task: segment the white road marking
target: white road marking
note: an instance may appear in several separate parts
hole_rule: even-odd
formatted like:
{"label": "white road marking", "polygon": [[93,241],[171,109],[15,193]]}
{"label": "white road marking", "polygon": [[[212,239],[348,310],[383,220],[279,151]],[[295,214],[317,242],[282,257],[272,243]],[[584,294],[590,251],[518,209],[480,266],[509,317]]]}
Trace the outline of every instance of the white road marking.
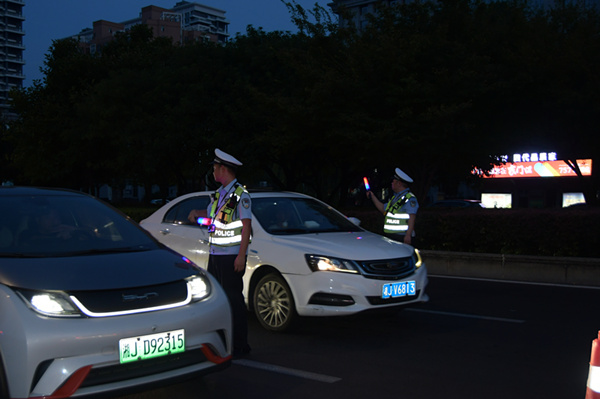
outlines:
{"label": "white road marking", "polygon": [[234,364],[249,367],[265,370],[282,374],[328,383],[333,383],[337,382],[341,380],[341,378],[294,369],[274,365],[250,360],[244,359],[237,359],[232,361]]}
{"label": "white road marking", "polygon": [[421,309],[408,308],[404,310],[407,311],[426,313],[435,314],[450,316],[468,318],[497,321],[503,322],[514,323],[525,323],[525,321],[523,320],[504,318],[468,314],[449,312],[438,311]]}
{"label": "white road marking", "polygon": [[474,277],[456,276],[444,275],[428,274],[428,277],[441,278],[451,279],[466,280],[471,280],[480,281],[501,283],[516,284],[527,285],[546,286],[567,288],[590,289],[596,290],[600,290],[600,286],[591,286],[579,285],[563,283],[548,283],[529,281],[521,281],[501,279]]}

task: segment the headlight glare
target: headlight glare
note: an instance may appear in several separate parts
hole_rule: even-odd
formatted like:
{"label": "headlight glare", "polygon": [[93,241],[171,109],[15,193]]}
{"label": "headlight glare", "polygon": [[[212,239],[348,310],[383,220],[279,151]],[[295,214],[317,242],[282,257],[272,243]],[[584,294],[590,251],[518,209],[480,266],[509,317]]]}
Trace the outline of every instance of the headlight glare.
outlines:
{"label": "headlight glare", "polygon": [[330,257],[315,255],[306,255],[306,260],[311,270],[315,272],[321,271],[343,272],[348,273],[359,273],[359,269],[353,261],[342,259]]}
{"label": "headlight glare", "polygon": [[422,258],[418,249],[415,248],[412,256],[415,264],[416,268],[420,268],[421,267],[423,263]]}
{"label": "headlight glare", "polygon": [[21,296],[30,306],[33,310],[45,316],[60,317],[77,317],[81,316],[81,313],[66,294],[61,292],[20,292]]}
{"label": "headlight glare", "polygon": [[202,275],[198,275],[191,277],[187,280],[188,292],[190,292],[192,296],[192,301],[198,301],[203,299],[209,296],[211,291],[211,287],[208,278]]}

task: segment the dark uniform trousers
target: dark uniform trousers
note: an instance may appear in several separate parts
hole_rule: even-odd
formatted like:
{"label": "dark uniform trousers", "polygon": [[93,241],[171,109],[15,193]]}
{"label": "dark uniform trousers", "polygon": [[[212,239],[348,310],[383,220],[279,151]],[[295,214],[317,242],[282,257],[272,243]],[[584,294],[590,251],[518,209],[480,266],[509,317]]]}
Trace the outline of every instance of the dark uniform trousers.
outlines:
{"label": "dark uniform trousers", "polygon": [[234,267],[234,261],[238,255],[214,255],[210,254],[208,262],[208,272],[211,273],[222,286],[228,298],[232,312],[233,330],[233,345],[234,353],[245,353],[249,352],[250,348],[247,341],[248,334],[247,315],[247,309],[244,301],[243,292],[243,278],[244,272],[235,272]]}

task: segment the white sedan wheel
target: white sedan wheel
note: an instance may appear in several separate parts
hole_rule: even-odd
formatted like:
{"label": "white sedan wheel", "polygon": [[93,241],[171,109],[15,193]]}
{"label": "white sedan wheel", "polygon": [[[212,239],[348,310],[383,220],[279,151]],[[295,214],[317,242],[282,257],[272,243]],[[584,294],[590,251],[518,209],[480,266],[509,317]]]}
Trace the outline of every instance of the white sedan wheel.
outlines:
{"label": "white sedan wheel", "polygon": [[289,286],[282,277],[276,274],[268,274],[259,281],[254,292],[254,299],[253,303],[256,316],[263,327],[269,330],[281,332],[289,328],[296,317],[295,304]]}

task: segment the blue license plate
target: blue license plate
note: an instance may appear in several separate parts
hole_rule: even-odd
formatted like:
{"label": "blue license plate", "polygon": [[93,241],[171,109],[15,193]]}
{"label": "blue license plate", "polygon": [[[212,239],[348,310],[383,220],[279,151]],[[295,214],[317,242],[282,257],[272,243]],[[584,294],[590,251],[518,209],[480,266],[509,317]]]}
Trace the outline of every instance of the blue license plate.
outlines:
{"label": "blue license plate", "polygon": [[391,283],[383,285],[382,290],[382,299],[390,298],[394,298],[406,296],[412,296],[416,295],[416,281],[405,281],[403,282]]}

